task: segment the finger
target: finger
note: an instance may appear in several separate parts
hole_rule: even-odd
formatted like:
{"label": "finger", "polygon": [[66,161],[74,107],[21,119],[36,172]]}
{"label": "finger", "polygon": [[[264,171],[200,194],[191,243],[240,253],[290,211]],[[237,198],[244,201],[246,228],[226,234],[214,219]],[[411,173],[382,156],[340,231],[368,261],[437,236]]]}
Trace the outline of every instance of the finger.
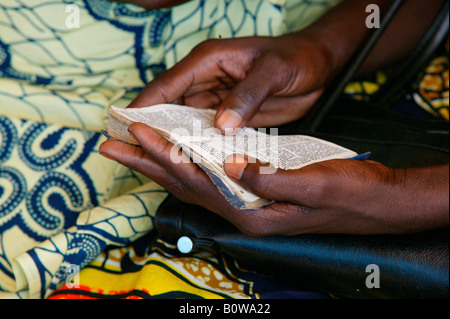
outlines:
{"label": "finger", "polygon": [[267,99],[260,108],[258,113],[247,123],[247,126],[256,128],[267,127],[275,127],[292,122],[303,117],[316,102],[322,94],[323,90],[318,90],[308,94],[290,97],[284,97],[272,96]]}
{"label": "finger", "polygon": [[148,126],[142,123],[135,123],[129,126],[129,131],[144,150],[148,156],[149,156],[157,163],[166,170],[173,176],[181,180],[187,180],[191,178],[198,177],[198,174],[205,174],[198,166],[191,162],[190,158],[176,146],[157,133]]}
{"label": "finger", "polygon": [[209,82],[213,79],[222,76],[216,66],[213,52],[214,52],[218,42],[210,41],[206,44],[202,44],[198,46],[187,56],[171,68],[164,72],[149,83],[147,85],[136,98],[128,107],[130,108],[141,107],[165,103],[171,103],[184,95],[187,91],[191,94],[204,89],[203,82]]}
{"label": "finger", "polygon": [[257,113],[260,107],[269,96],[273,94],[278,84],[272,77],[275,72],[270,72],[272,68],[268,62],[268,58],[262,56],[252,67],[245,78],[235,86],[221,104],[218,110],[215,120],[215,126],[223,132],[231,131],[235,132],[246,125]]}
{"label": "finger", "polygon": [[150,82],[128,106],[128,108],[136,108],[149,106],[159,104],[171,103],[180,98],[192,83],[193,77],[189,70],[187,70],[181,65],[177,65],[168,70]]}
{"label": "finger", "polygon": [[210,210],[215,211],[225,217],[228,213],[222,213],[232,211],[232,209],[223,196],[217,189],[206,174],[199,168],[193,172],[190,166],[195,164],[184,165],[177,167],[177,173],[179,177],[173,176],[172,173],[158,163],[142,148],[117,141],[109,140],[100,145],[99,151],[103,156],[116,161],[136,171],[141,173],[163,187],[168,191],[181,200],[190,203],[201,205]]}
{"label": "finger", "polygon": [[215,108],[217,109],[223,100],[229,92],[229,90],[222,90],[214,90],[203,92],[198,93],[190,96],[185,96],[184,101],[186,105],[194,106],[198,108]]}
{"label": "finger", "polygon": [[312,174],[306,170],[288,170],[276,169],[272,164],[263,164],[259,161],[255,159],[238,155],[234,155],[226,159],[224,166],[225,173],[243,187],[257,196],[271,200],[289,202],[304,206],[309,206],[311,202],[304,199],[312,198],[316,198],[321,195],[321,175],[316,175]]}
{"label": "finger", "polygon": [[169,173],[146,154],[142,148],[134,146],[114,140],[108,140],[101,144],[99,148],[100,154],[134,170],[141,173],[154,181],[160,185],[172,185],[177,181]]}
{"label": "finger", "polygon": [[220,96],[213,91],[207,91],[201,93],[195,94],[184,98],[184,104],[186,105],[193,106],[197,108],[217,108],[220,104],[222,100],[221,100]]}
{"label": "finger", "polygon": [[[129,130],[148,155],[159,165],[173,177],[176,179],[176,183],[170,185],[170,190],[179,198],[184,201],[190,202],[194,202],[212,211],[215,211],[224,216],[228,215],[225,212],[229,211],[231,207],[206,174],[199,166],[191,162],[190,158],[171,143],[143,123],[135,123],[130,126]],[[196,200],[192,201],[193,197]]]}
{"label": "finger", "polygon": [[202,82],[193,85],[185,91],[185,97],[189,97],[189,96],[207,91],[214,90],[226,90],[230,91],[235,85],[237,81],[232,79],[226,74],[221,77],[207,79],[206,77]]}

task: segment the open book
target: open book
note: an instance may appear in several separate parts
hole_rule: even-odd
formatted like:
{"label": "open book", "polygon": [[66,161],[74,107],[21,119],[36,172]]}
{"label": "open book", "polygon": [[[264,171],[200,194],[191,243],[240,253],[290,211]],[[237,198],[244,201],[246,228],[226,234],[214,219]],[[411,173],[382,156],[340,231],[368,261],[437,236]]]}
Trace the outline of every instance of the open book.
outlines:
{"label": "open book", "polygon": [[[269,135],[263,130],[257,130],[250,128],[244,128],[234,135],[230,134],[223,135],[214,126],[215,110],[196,108],[171,104],[162,104],[149,107],[122,109],[111,106],[109,114],[108,132],[104,132],[107,137],[138,146],[136,140],[128,133],[128,127],[134,122],[141,122],[148,125],[179,148],[190,157],[192,161],[201,167],[206,173],[232,206],[240,210],[251,210],[272,203],[271,199],[260,198],[239,186],[226,175],[223,168],[224,162],[229,155],[236,154],[247,155],[252,158],[258,159],[262,162],[273,164],[262,168],[260,173],[265,174],[275,173],[274,168],[288,169],[297,169],[316,162],[332,159],[339,159],[358,158],[358,154],[352,151],[332,143],[312,137],[301,135],[278,136],[273,128]],[[175,157],[174,161],[180,160]]]}

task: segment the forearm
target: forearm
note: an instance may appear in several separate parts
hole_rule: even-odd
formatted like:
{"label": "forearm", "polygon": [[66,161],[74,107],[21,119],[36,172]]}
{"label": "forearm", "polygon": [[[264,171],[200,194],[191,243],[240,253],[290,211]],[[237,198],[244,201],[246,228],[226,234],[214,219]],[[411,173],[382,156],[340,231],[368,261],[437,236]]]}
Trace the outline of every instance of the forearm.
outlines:
{"label": "forearm", "polygon": [[[359,0],[346,0],[337,5],[314,23],[305,29],[299,32],[315,38],[317,42],[326,47],[330,57],[330,63],[329,67],[330,79],[338,74],[355,53],[360,46],[370,33],[371,29],[367,28],[366,23],[366,19],[368,15],[366,11],[367,2]],[[378,5],[382,13],[387,8],[391,0],[374,0],[369,3]]]}
{"label": "forearm", "polygon": [[[399,10],[359,70],[358,75],[362,75],[397,62],[409,54],[423,36],[437,15],[444,0],[429,1],[419,0],[407,0]],[[310,34],[327,47],[331,57],[330,71],[331,77],[336,76],[352,57],[363,42],[369,35],[371,31],[366,25],[366,19],[369,14],[365,11],[369,2],[358,0],[348,0],[342,2],[313,24],[301,32]],[[392,0],[374,0],[369,3],[378,5],[382,16]]]}
{"label": "forearm", "polygon": [[408,169],[394,169],[392,179],[393,183],[383,202],[381,213],[386,213],[393,223],[397,225],[399,229],[405,229],[411,231],[418,231],[448,226],[449,222],[449,165],[432,167]]}
{"label": "forearm", "polygon": [[396,15],[379,40],[366,60],[361,67],[359,74],[365,74],[374,70],[397,63],[410,54],[423,37],[435,19],[444,1],[440,0],[427,1],[421,0],[407,0],[399,10]]}

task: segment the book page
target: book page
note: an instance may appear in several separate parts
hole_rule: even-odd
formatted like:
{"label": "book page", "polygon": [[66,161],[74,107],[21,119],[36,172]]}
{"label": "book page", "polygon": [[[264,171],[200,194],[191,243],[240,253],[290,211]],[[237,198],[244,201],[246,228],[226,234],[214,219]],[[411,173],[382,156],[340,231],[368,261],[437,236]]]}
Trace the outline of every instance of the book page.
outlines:
{"label": "book page", "polygon": [[288,170],[291,169],[297,169],[316,162],[334,159],[341,159],[350,158],[357,155],[356,153],[333,143],[316,138],[302,135],[297,135],[293,136],[278,136],[277,163],[270,162],[277,167]]}
{"label": "book page", "polygon": [[[161,104],[149,107],[124,109],[117,108],[113,106],[111,108],[117,113],[134,122],[140,122],[163,131],[172,133],[170,135],[177,135],[181,137],[186,136],[201,136],[204,129],[214,129],[214,119],[216,111],[209,109],[198,109],[196,108],[171,104]],[[216,130],[216,135],[221,136],[220,132]]]}
{"label": "book page", "polygon": [[235,136],[224,136],[220,139],[202,140],[195,143],[203,149],[203,156],[211,157],[218,165],[224,162],[227,157],[234,154],[246,155],[252,158],[258,159],[261,163],[270,163],[277,168],[288,170],[293,169],[298,169],[309,164],[330,159],[345,158],[350,158],[356,156],[356,153],[340,146],[323,140],[303,135],[285,136],[270,135],[251,129],[246,128],[240,132]]}

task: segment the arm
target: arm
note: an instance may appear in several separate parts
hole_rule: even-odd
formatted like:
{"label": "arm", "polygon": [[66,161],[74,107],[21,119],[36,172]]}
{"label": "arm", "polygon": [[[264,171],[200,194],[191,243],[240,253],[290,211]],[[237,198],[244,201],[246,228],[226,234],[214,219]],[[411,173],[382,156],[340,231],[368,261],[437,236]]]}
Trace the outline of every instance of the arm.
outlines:
{"label": "arm", "polygon": [[410,53],[416,46],[425,34],[439,12],[445,0],[437,0],[432,2],[421,0],[408,0],[399,10],[396,16],[378,42],[375,46],[365,62],[361,67],[359,74],[364,74],[378,69],[385,66],[395,64]]}
{"label": "arm", "polygon": [[423,168],[405,169],[392,169],[373,161],[334,160],[315,164],[293,171],[278,171],[271,175],[263,175],[259,173],[260,164],[241,159],[225,163],[225,169],[229,176],[243,187],[264,198],[271,198],[280,202],[294,203],[303,208],[303,215],[285,226],[292,228],[292,233],[315,232],[355,233],[360,234],[393,233],[409,233],[447,226],[449,222],[449,165]]}
{"label": "arm", "polygon": [[[444,0],[437,0],[432,2],[421,0],[407,0],[399,10],[359,70],[359,74],[362,75],[386,66],[396,63],[411,52],[419,42],[434,20],[442,6]],[[368,15],[365,11],[368,2],[353,0],[347,0],[338,5],[320,19],[305,30],[300,32],[311,32],[315,36],[323,40],[323,43],[328,44],[328,51],[333,52],[332,74],[336,74],[340,69],[351,57],[370,31],[364,24]],[[382,0],[380,1],[373,1],[369,3],[378,5],[382,14],[392,0]]]}

